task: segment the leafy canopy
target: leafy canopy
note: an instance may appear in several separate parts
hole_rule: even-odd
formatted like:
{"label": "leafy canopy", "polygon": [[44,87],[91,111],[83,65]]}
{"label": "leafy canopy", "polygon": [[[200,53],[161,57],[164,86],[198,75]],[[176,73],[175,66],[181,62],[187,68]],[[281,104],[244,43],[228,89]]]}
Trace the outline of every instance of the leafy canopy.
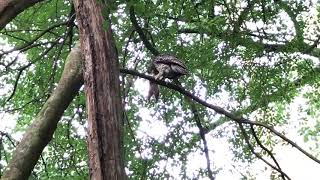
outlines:
{"label": "leafy canopy", "polygon": [[[210,103],[218,105],[233,113],[277,127],[289,127],[293,118],[288,108],[296,98],[304,98],[305,102],[299,110],[301,114],[299,127],[292,130],[313,145],[312,154],[319,154],[319,130],[320,124],[317,118],[319,114],[319,50],[317,46],[319,39],[318,4],[307,1],[208,1],[171,1],[167,0],[161,1],[140,0],[127,2],[113,1],[105,12],[109,11],[119,56],[120,68],[133,69],[145,73],[153,55],[144,42],[148,41],[160,53],[173,53],[187,64],[190,73],[180,80],[183,87]],[[129,75],[121,74],[122,97],[125,103],[124,130],[124,138],[123,143],[126,169],[130,179],[145,179],[149,177],[156,179],[197,179],[207,177],[210,172],[217,173],[230,171],[236,175],[240,171],[243,179],[253,178],[255,174],[244,170],[256,160],[250,149],[243,133],[236,123],[200,105],[192,104],[177,92],[161,87],[160,103],[145,101],[148,82]],[[66,56],[79,37],[75,20],[74,10],[69,1],[59,1],[55,0],[39,3],[23,12],[2,30],[0,36],[8,46],[1,54],[1,86],[4,94],[1,98],[2,111],[13,116],[9,122],[16,124],[13,129],[1,130],[1,132],[9,132],[8,136],[2,136],[0,165],[5,167],[17,142],[16,134],[23,133],[57,84],[60,77]],[[88,175],[85,136],[85,98],[82,90],[65,113],[51,143],[46,148],[33,173],[32,179],[86,179]],[[284,143],[264,128],[255,127],[256,134],[264,145],[270,149]],[[231,156],[234,162],[241,165],[238,170],[230,165],[225,166],[218,163],[215,151],[219,150],[218,140],[223,140],[229,151],[225,151],[225,156]],[[145,38],[144,41],[131,20],[129,10],[131,6],[134,10],[135,16]],[[205,130],[208,144],[210,158],[205,158],[204,138],[199,136],[200,126]],[[259,146],[251,133],[250,137],[253,148]],[[266,152],[261,149],[257,152],[267,157]],[[271,178],[279,175],[268,171]],[[245,131],[250,133],[250,126],[245,126]],[[209,160],[211,170],[204,162]],[[193,164],[193,160],[203,164]],[[283,130],[285,135],[290,130]],[[301,119],[307,119],[310,123]]]}

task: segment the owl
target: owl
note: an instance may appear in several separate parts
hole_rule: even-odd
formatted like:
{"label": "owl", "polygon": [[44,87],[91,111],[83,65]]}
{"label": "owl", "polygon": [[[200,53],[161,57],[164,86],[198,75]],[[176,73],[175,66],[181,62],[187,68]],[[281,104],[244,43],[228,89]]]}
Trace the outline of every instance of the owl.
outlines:
{"label": "owl", "polygon": [[178,79],[180,76],[188,74],[187,73],[187,68],[185,64],[180,60],[174,56],[173,55],[169,55],[165,54],[164,55],[160,55],[155,57],[151,65],[153,74],[156,80],[162,80],[166,78],[171,79]]}
{"label": "owl", "polygon": [[[187,68],[185,64],[180,60],[174,56],[165,54],[164,55],[160,55],[156,56],[152,62],[151,66],[150,66],[148,71],[151,72],[156,80],[164,80],[165,78],[172,79],[178,84],[178,78],[183,75],[187,75]],[[147,98],[150,102],[150,100],[153,95],[157,101],[159,97],[159,89],[158,85],[150,81],[149,91],[148,94]]]}

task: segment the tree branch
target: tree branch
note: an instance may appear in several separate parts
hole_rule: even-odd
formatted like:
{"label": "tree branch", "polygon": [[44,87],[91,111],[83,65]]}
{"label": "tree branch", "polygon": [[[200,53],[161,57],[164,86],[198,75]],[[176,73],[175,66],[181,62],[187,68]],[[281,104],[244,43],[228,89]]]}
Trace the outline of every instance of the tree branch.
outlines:
{"label": "tree branch", "polygon": [[152,54],[156,56],[160,54],[160,52],[156,49],[154,47],[149,41],[145,35],[142,29],[139,25],[136,18],[134,10],[133,5],[131,5],[129,10],[130,18],[131,21],[136,31],[139,35],[140,38],[143,42],[146,47]]}
{"label": "tree branch", "polygon": [[48,54],[51,49],[57,44],[58,44],[60,38],[58,39],[47,49],[38,57],[32,62],[30,62],[27,64],[23,66],[18,69],[18,74],[17,74],[13,89],[11,94],[8,98],[4,103],[4,105],[12,99],[16,92],[19,80],[22,74],[22,72],[28,68],[33,64],[41,59],[47,54]]}
{"label": "tree branch", "polygon": [[30,7],[39,2],[44,1],[42,0],[1,0],[0,3],[0,30],[2,30],[6,25],[8,23],[13,19],[20,13],[24,11],[26,9]]}
{"label": "tree branch", "polygon": [[277,166],[277,170],[281,175],[284,180],[285,178],[285,177],[289,178],[282,170],[279,164],[273,154],[269,149],[264,146],[258,137],[254,129],[254,126],[252,125],[250,125],[250,129],[258,145],[265,151],[266,151],[276,165]]}
{"label": "tree branch", "polygon": [[318,159],[314,156],[307,152],[294,142],[276,130],[271,126],[268,125],[261,122],[253,121],[251,121],[241,116],[238,116],[218,106],[209,103],[203,100],[189,92],[184,89],[183,87],[175,85],[175,84],[163,81],[157,80],[154,77],[140,73],[134,70],[122,69],[121,68],[119,72],[129,74],[143,78],[173,90],[177,91],[182,94],[196,102],[197,102],[202,105],[213,110],[217,113],[223,115],[227,117],[233,121],[242,124],[248,124],[253,125],[260,126],[268,130],[295,148],[314,161],[320,164],[320,160]]}
{"label": "tree branch", "polygon": [[199,130],[199,134],[203,142],[203,151],[205,155],[207,163],[208,176],[210,180],[214,180],[215,178],[211,169],[210,157],[209,156],[209,151],[206,138],[205,135],[206,135],[206,131],[203,127],[201,123],[201,120],[199,116],[199,113],[194,103],[190,101],[189,100],[189,98],[187,98],[191,105],[191,110],[194,116],[194,118],[196,122],[196,124]]}
{"label": "tree branch", "polygon": [[26,43],[23,44],[17,47],[13,48],[12,49],[7,51],[3,51],[0,55],[0,59],[4,54],[12,53],[11,52],[20,50],[24,50],[24,49],[29,47],[30,46],[36,41],[40,38],[45,34],[51,30],[55,28],[63,25],[67,25],[70,21],[66,21],[66,22],[59,23],[51,26],[36,36],[31,40]]}
{"label": "tree branch", "polygon": [[280,173],[283,180],[286,180],[286,178],[290,180],[290,177],[283,172],[282,170],[275,166],[270,163],[265,159],[258,153],[254,150],[254,148],[250,142],[250,139],[248,135],[243,126],[243,124],[239,123],[239,126],[243,136],[244,136],[244,139],[250,150],[252,154],[254,154],[257,158],[261,160],[273,169]]}
{"label": "tree branch", "polygon": [[81,52],[78,44],[70,53],[67,59],[64,70],[61,76],[61,78],[57,87],[42,108],[33,122],[28,128],[22,139],[13,153],[12,159],[10,161],[4,172],[3,179],[25,179],[30,176],[31,172],[39,158],[43,150],[52,138],[54,132],[57,127],[57,124],[65,110],[71,102],[78,92],[78,91],[83,83],[83,79],[81,57]]}

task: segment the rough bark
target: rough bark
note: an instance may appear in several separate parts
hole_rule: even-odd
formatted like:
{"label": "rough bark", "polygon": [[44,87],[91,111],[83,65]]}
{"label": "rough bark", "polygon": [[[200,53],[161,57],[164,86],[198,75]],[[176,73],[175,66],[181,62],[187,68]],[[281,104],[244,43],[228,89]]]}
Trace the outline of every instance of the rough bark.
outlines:
{"label": "rough bark", "polygon": [[80,32],[81,49],[85,59],[84,68],[84,73],[86,100],[88,117],[88,139],[89,169],[90,179],[99,180],[117,180],[126,178],[122,164],[121,141],[121,116],[122,110],[120,94],[118,59],[114,42],[112,36],[111,27],[109,19],[104,20],[102,16],[102,10],[107,11],[107,3],[95,0],[74,0],[78,24]]}
{"label": "rough bark", "polygon": [[0,0],[0,30],[2,30],[6,25],[8,23],[13,19],[20,13],[29,7],[30,7],[39,2],[44,1],[42,0]]}
{"label": "rough bark", "polygon": [[28,179],[43,150],[52,138],[58,122],[65,110],[79,91],[79,89],[83,83],[80,48],[78,44],[71,52],[68,57],[61,78],[57,87],[44,105],[33,123],[28,128],[21,141],[16,148],[14,152],[11,160],[5,170],[2,180],[17,180]]}

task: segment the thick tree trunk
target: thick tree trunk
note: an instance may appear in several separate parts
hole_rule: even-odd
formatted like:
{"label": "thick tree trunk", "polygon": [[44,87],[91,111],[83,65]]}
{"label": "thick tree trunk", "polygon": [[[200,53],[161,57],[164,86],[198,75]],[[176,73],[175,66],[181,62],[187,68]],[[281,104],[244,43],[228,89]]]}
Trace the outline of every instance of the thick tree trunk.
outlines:
{"label": "thick tree trunk", "polygon": [[88,123],[88,139],[89,167],[90,179],[99,180],[120,180],[125,178],[124,168],[122,164],[121,141],[121,116],[122,110],[120,94],[118,60],[115,45],[113,41],[109,19],[104,20],[102,16],[102,11],[108,11],[104,1],[90,0],[74,0],[78,24],[80,32],[80,38],[82,51],[85,60],[84,69],[85,90],[87,101]]}
{"label": "thick tree trunk", "polygon": [[14,18],[21,12],[39,2],[44,0],[0,0],[0,30],[4,28],[7,23],[8,23]]}
{"label": "thick tree trunk", "polygon": [[83,82],[80,48],[78,44],[68,56],[64,70],[58,85],[37,116],[35,120],[28,128],[21,141],[16,148],[1,180],[19,180],[28,179],[43,150],[52,138],[58,122],[65,110],[71,102],[78,92]]}

